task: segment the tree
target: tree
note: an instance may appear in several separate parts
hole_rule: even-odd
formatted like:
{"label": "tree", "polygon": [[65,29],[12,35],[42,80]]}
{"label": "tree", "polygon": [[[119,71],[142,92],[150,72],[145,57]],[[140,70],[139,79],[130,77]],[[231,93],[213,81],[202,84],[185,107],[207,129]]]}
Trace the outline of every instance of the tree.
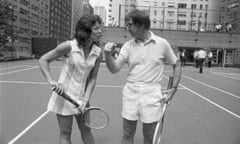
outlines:
{"label": "tree", "polygon": [[12,25],[9,25],[9,20],[13,21],[13,10],[11,6],[8,1],[4,0],[0,0],[0,47],[4,45],[12,39],[12,34],[13,30]]}

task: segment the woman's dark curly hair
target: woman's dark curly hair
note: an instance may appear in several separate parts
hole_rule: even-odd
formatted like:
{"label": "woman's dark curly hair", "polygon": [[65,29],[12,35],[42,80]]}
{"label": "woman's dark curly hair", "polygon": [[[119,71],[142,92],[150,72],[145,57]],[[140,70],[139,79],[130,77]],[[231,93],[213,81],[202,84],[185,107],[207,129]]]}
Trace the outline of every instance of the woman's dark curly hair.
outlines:
{"label": "woman's dark curly hair", "polygon": [[79,45],[84,45],[87,40],[88,39],[89,39],[92,32],[92,28],[96,23],[97,21],[100,25],[102,22],[101,18],[97,15],[88,14],[84,14],[77,23],[75,30],[75,36],[74,36],[78,42]]}

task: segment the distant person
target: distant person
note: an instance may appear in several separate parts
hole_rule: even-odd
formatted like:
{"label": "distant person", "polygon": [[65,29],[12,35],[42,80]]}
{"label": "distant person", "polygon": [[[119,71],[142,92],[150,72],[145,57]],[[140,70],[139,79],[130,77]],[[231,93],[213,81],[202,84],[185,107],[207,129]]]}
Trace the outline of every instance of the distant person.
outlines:
{"label": "distant person", "polygon": [[193,54],[195,67],[198,68],[198,64],[199,66],[198,62],[199,64],[198,59],[198,50],[194,50],[194,53]]}
{"label": "distant person", "polygon": [[215,24],[215,28],[216,32],[220,32],[222,28],[222,26],[219,22],[218,24]]}
{"label": "distant person", "polygon": [[177,59],[181,60],[180,59],[181,51],[179,49],[175,49],[175,53],[177,57]]}
{"label": "distant person", "polygon": [[[109,70],[113,73],[119,72],[123,68],[124,64],[128,64],[128,73],[126,83],[123,89],[122,106],[123,130],[123,135],[121,144],[133,144],[138,120],[140,119],[142,123],[144,140],[143,144],[152,144],[152,141],[156,125],[162,113],[160,100],[167,102],[171,100],[175,94],[181,77],[181,68],[180,63],[167,40],[154,34],[154,33],[150,31],[150,26],[151,22],[149,16],[143,11],[135,9],[126,15],[125,20],[127,29],[133,38],[125,43],[120,50],[119,56],[115,59],[112,55],[113,50],[116,45],[115,43],[107,43],[104,48],[106,63]],[[168,62],[169,65],[172,66],[173,72],[173,87],[166,94],[166,98],[162,94],[160,81],[162,80],[164,68],[164,61]]]}
{"label": "distant person", "polygon": [[227,23],[226,26],[226,32],[233,32],[232,24],[231,23]]}
{"label": "distant person", "polygon": [[223,50],[222,49],[218,51],[218,66],[222,66],[223,64]]}
{"label": "distant person", "polygon": [[181,66],[185,66],[186,56],[186,52],[184,48],[180,54]]}
{"label": "distant person", "polygon": [[[85,14],[80,19],[77,24],[75,31],[75,35],[74,39],[65,41],[61,43],[54,49],[43,55],[39,60],[40,68],[44,76],[51,87],[56,87],[58,92],[65,92],[69,94],[72,98],[78,101],[82,109],[89,106],[89,102],[87,101],[91,96],[95,87],[100,63],[101,49],[98,45],[101,35],[101,31],[100,27],[101,21],[100,17],[95,15]],[[59,144],[71,144],[71,136],[72,130],[73,118],[75,118],[82,137],[83,143],[86,144],[95,144],[94,139],[90,128],[89,128],[83,123],[82,114],[79,114],[77,109],[73,105],[63,98],[57,95],[57,93],[53,92],[48,104],[48,110],[56,114],[58,124],[60,132]],[[54,78],[50,70],[50,63],[64,55],[64,61],[58,81],[54,80]]]}
{"label": "distant person", "polygon": [[204,62],[206,58],[206,51],[204,49],[200,49],[197,54],[198,59],[199,63],[199,73],[203,73],[203,68]]}
{"label": "distant person", "polygon": [[110,27],[117,27],[117,22],[113,16],[110,20]]}
{"label": "distant person", "polygon": [[211,68],[212,59],[213,57],[213,53],[210,51],[209,51],[207,56],[208,60],[208,67]]}
{"label": "distant person", "polygon": [[202,26],[200,29],[200,32],[205,32],[205,30]]}

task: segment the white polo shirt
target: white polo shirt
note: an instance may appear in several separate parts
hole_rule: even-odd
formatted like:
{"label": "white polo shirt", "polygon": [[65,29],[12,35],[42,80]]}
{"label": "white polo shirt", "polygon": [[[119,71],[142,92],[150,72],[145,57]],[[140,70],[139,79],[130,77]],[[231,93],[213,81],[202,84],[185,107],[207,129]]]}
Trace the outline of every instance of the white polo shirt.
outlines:
{"label": "white polo shirt", "polygon": [[164,61],[166,61],[170,64],[172,64],[176,63],[177,59],[176,55],[175,54],[169,44],[166,40],[158,36],[157,36],[151,32],[151,35],[149,40],[144,43],[133,39],[125,43],[121,49],[120,54],[124,57],[125,61],[129,64],[129,71],[127,79],[128,82],[133,83],[158,83],[162,79],[162,75],[164,67]]}
{"label": "white polo shirt", "polygon": [[198,58],[205,59],[206,57],[206,52],[204,50],[200,50],[198,53]]}

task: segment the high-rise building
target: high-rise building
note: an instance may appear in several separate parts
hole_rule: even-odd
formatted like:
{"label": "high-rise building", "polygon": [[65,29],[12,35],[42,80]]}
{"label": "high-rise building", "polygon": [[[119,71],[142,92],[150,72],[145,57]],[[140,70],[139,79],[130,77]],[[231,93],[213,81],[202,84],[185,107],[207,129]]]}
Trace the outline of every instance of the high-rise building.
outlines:
{"label": "high-rise building", "polygon": [[51,37],[56,38],[58,43],[59,43],[65,40],[70,39],[71,35],[71,31],[72,13],[72,0],[50,0],[50,7],[49,26],[49,33]]}
{"label": "high-rise building", "polygon": [[93,8],[89,2],[89,0],[83,0],[83,14],[93,14],[94,13],[94,9]]}
{"label": "high-rise building", "polygon": [[161,29],[184,30],[192,30],[197,31],[214,30],[214,25],[217,21],[219,16],[219,0],[125,0],[121,2],[117,0],[109,0],[113,7],[109,7],[109,11],[112,13],[108,13],[108,17],[114,16],[116,20],[117,19],[120,26],[124,26],[125,22],[124,23],[124,18],[127,13],[133,9],[137,8],[138,9],[143,10],[150,15],[151,23],[151,28]]}
{"label": "high-rise building", "polygon": [[11,39],[7,44],[6,42],[4,53],[5,51],[5,57],[13,58],[26,57],[30,57],[32,53],[31,52],[32,38],[35,37],[47,37],[49,34],[49,4],[50,6],[49,0],[7,0],[12,9],[12,14],[9,16],[12,17],[12,21],[8,24],[12,26],[12,34]]}
{"label": "high-rise building", "polygon": [[83,13],[83,0],[72,0],[72,15],[71,30],[71,37],[74,37],[75,32],[75,28],[78,21],[82,15]]}
{"label": "high-rise building", "polygon": [[107,14],[107,26],[112,26],[112,25],[114,22],[116,26],[120,26],[120,22],[123,21],[125,20],[121,20],[119,14],[120,16],[121,10],[121,6],[124,5],[125,5],[125,1],[123,0],[109,0]]}
{"label": "high-rise building", "polygon": [[94,14],[99,15],[101,18],[104,26],[106,26],[106,14],[107,16],[106,8],[103,6],[95,6],[94,9]]}

